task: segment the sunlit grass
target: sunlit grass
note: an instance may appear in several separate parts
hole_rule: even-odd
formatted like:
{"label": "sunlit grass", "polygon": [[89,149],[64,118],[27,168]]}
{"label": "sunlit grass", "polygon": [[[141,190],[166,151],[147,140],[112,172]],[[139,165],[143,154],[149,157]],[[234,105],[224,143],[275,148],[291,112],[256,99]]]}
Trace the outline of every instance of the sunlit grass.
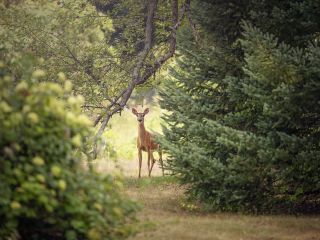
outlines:
{"label": "sunlit grass", "polygon": [[150,187],[163,187],[167,185],[173,184],[178,182],[176,178],[173,176],[166,176],[164,177],[158,176],[154,177],[144,177],[139,179],[139,178],[132,177],[128,177],[124,179],[124,185],[129,188],[133,187],[135,188],[139,188],[146,189]]}
{"label": "sunlit grass", "polygon": [[140,179],[134,178],[126,178],[124,185],[127,193],[141,204],[142,208],[139,214],[139,218],[141,222],[139,229],[140,233],[129,239],[150,240],[170,239],[179,240],[181,239],[220,240],[316,240],[320,239],[320,217],[300,216],[301,217],[279,215],[271,216],[260,216],[225,213],[207,213],[195,210],[191,211],[183,206],[186,201],[184,194],[184,188],[178,185],[174,177],[159,177],[149,178],[145,177]]}

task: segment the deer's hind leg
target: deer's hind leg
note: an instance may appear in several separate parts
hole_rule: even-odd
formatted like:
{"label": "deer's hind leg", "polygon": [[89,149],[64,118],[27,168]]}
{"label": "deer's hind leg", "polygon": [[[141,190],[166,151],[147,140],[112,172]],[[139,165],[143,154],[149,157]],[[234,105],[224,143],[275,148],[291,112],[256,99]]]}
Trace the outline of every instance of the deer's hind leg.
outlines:
{"label": "deer's hind leg", "polygon": [[158,151],[160,164],[161,164],[162,174],[164,177],[164,169],[162,155],[162,151],[160,147],[159,147]]}
{"label": "deer's hind leg", "polygon": [[152,150],[151,152],[150,150],[151,160],[151,165],[149,173],[149,176],[151,176],[151,174],[155,161],[153,154]]}

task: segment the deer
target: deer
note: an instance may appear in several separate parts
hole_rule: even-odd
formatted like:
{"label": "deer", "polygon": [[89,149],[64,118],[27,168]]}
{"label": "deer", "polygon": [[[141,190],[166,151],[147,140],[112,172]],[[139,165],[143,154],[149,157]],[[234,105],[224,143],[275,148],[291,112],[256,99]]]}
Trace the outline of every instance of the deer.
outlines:
{"label": "deer", "polygon": [[140,113],[134,108],[132,108],[132,113],[137,117],[138,125],[138,131],[137,144],[139,163],[139,176],[137,177],[141,178],[142,155],[142,151],[147,152],[148,156],[148,176],[151,177],[151,174],[153,166],[155,162],[155,160],[153,154],[154,151],[157,151],[159,155],[159,159],[161,166],[162,170],[162,174],[164,177],[164,172],[162,156],[162,152],[160,144],[156,143],[154,139],[154,135],[149,132],[145,129],[144,122],[144,118],[149,112],[149,108],[147,108],[141,113]]}

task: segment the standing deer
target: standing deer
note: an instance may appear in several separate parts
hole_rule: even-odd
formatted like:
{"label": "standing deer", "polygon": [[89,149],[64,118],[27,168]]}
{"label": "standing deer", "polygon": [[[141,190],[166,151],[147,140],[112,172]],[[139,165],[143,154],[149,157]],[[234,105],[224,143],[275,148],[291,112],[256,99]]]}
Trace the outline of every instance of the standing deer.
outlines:
{"label": "standing deer", "polygon": [[[143,113],[138,113],[136,109],[132,107],[132,113],[137,116],[138,126],[138,132],[137,143],[139,162],[139,178],[141,177],[142,155],[142,151],[144,151],[148,153],[148,174],[150,178],[151,174],[151,173],[155,160],[153,156],[153,151],[158,151],[159,155],[159,160],[161,164],[162,172],[163,176],[164,174],[163,164],[162,157],[162,152],[159,144],[156,143],[153,137],[153,135],[146,130],[144,124],[144,119],[145,115],[149,112],[149,108],[146,108]],[[150,159],[151,161],[151,167],[150,164]]]}

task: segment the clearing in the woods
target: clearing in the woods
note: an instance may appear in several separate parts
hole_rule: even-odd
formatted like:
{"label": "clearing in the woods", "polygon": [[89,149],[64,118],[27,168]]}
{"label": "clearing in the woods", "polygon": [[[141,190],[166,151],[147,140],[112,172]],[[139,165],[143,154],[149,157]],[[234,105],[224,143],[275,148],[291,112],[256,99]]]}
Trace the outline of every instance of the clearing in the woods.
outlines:
{"label": "clearing in the woods", "polygon": [[183,194],[183,188],[171,177],[162,177],[158,176],[150,178],[144,177],[140,179],[136,177],[127,177],[125,180],[125,189],[128,195],[140,203],[142,207],[138,215],[140,221],[138,234],[130,238],[130,240],[172,240],[199,240],[274,240],[320,240],[320,217],[302,216],[259,216],[223,213],[204,213],[188,205]]}

